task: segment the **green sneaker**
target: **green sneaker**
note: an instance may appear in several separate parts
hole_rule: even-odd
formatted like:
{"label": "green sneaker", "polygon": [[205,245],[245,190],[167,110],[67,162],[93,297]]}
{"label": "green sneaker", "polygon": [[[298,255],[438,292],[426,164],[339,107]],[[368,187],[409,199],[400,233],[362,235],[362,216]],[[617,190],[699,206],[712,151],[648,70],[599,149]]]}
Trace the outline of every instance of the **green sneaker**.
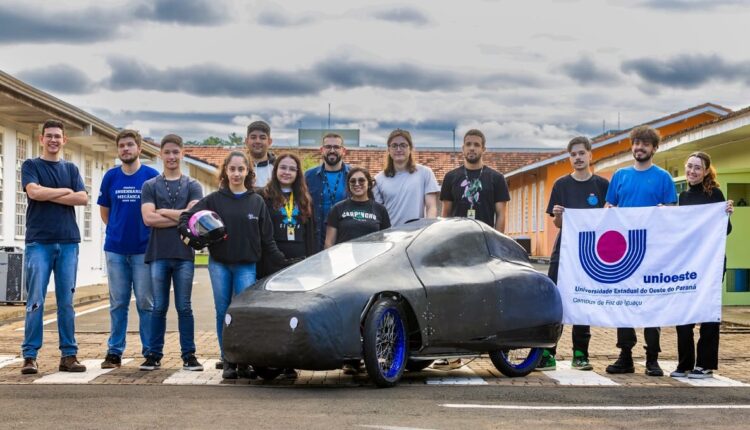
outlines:
{"label": "green sneaker", "polygon": [[556,370],[556,362],[555,358],[549,351],[545,349],[543,353],[542,359],[534,370],[537,371],[551,371]]}
{"label": "green sneaker", "polygon": [[574,351],[574,355],[573,359],[571,363],[571,368],[573,369],[587,371],[593,370],[593,366],[592,366],[587,358],[582,351],[578,350]]}

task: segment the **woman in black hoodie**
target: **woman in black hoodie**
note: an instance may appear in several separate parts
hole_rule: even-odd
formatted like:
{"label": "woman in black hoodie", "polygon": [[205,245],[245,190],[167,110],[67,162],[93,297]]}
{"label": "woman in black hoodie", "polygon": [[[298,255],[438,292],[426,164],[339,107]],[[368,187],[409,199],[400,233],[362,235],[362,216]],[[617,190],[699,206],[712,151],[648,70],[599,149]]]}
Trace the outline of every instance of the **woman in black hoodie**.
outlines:
{"label": "woman in black hoodie", "polygon": [[[713,370],[718,369],[718,357],[720,322],[702,322],[700,326],[700,336],[697,346],[697,358],[693,334],[695,324],[676,326],[678,346],[678,368],[669,375],[673,377],[706,378],[713,378]],[[688,157],[685,167],[686,177],[689,187],[686,191],[681,192],[679,196],[679,206],[724,202],[725,198],[716,179],[716,169],[712,166],[710,156],[702,152],[695,152]],[[733,203],[730,199],[727,203],[727,212],[730,216],[733,211]],[[728,222],[727,234],[731,233],[732,227],[731,222]]]}
{"label": "woman in black hoodie", "polygon": [[[260,262],[262,256],[281,266],[286,265],[286,260],[273,239],[273,228],[269,214],[262,197],[254,192],[253,187],[254,174],[248,159],[243,152],[233,151],[225,158],[219,173],[219,190],[207,195],[189,210],[182,213],[180,220],[180,232],[187,232],[187,225],[191,216],[200,210],[210,210],[216,212],[224,223],[226,230],[226,237],[222,240],[208,245],[209,253],[209,271],[215,304],[217,337],[223,360],[222,332],[226,311],[233,297],[256,283],[256,263]],[[223,361],[223,377],[229,379],[237,379],[237,364]]]}

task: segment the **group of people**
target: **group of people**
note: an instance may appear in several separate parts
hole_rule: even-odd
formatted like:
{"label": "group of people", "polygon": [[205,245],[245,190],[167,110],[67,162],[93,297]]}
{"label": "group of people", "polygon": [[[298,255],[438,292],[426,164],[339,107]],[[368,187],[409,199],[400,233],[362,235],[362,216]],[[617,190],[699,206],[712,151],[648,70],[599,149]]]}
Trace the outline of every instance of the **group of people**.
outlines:
{"label": "group of people", "polygon": [[[259,279],[336,244],[420,218],[437,218],[440,199],[442,217],[465,217],[479,220],[503,233],[505,205],[510,198],[504,176],[482,162],[487,142],[481,130],[471,129],[463,136],[463,165],[447,173],[440,187],[431,168],[415,162],[414,144],[410,132],[398,128],[388,135],[385,169],[373,177],[367,169],[345,163],[346,150],[343,136],[332,132],[322,137],[321,164],[304,172],[301,160],[293,153],[272,154],[271,126],[261,120],[247,126],[246,151],[230,151],[219,168],[219,190],[204,196],[198,182],[182,173],[183,141],[179,135],[165,135],[160,144],[163,172],[140,163],[142,139],[136,130],[122,130],[116,138],[119,165],[105,172],[97,202],[106,228],[105,250],[110,294],[111,332],[102,368],[120,368],[125,348],[129,301],[135,296],[143,358],[140,370],[151,371],[161,367],[170,291],[173,287],[183,368],[192,371],[204,370],[196,355],[192,301],[195,249],[208,245],[208,267],[215,305],[217,337],[221,352],[223,322],[232,299]],[[28,196],[25,263],[28,304],[26,314],[22,374],[38,373],[37,354],[42,345],[42,317],[49,276],[54,273],[61,357],[59,371],[80,372],[87,370],[77,358],[72,297],[74,292],[80,237],[73,206],[88,204],[88,196],[76,165],[61,158],[67,139],[62,121],[48,120],[41,129],[42,155],[22,163],[22,185]],[[554,183],[547,211],[562,229],[565,208],[633,207],[677,203],[671,175],[651,162],[660,140],[656,130],[640,126],[631,133],[634,166],[616,172],[611,182],[591,173],[592,144],[586,137],[577,137],[567,145],[573,172]],[[678,327],[680,363],[673,376],[709,375],[717,368],[718,324],[702,323],[696,363],[692,337],[693,326]],[[690,188],[679,196],[679,204],[697,204],[724,200],[708,155],[695,152],[685,165]],[[189,228],[190,217],[202,210],[214,211],[225,224],[225,238],[205,244]],[[636,340],[634,329],[617,329],[620,358],[606,369],[610,373],[633,373],[632,350]],[[589,326],[573,326],[573,368],[588,370]],[[662,375],[658,364],[659,328],[646,329],[647,374]],[[226,361],[223,355],[217,365],[225,378],[253,377],[251,367]],[[549,276],[556,282],[559,259],[559,236],[550,263]],[[555,369],[555,349],[545,351],[539,370]],[[434,367],[460,367],[460,361],[439,360]],[[284,369],[285,377],[296,378],[295,369]],[[361,371],[350,364],[345,373]]]}
{"label": "group of people", "polygon": [[[591,172],[592,144],[587,137],[577,137],[568,142],[567,149],[573,172],[558,179],[552,189],[546,212],[554,218],[553,224],[562,229],[565,208],[577,209],[619,207],[641,207],[671,205],[691,205],[721,202],[726,200],[716,179],[716,172],[709,155],[703,152],[694,152],[687,157],[685,169],[688,188],[677,196],[671,174],[653,163],[653,156],[657,152],[661,139],[657,131],[647,125],[633,128],[630,134],[631,150],[634,160],[633,165],[616,171],[610,181]],[[677,326],[678,348],[678,362],[676,370],[670,373],[671,377],[710,378],[718,367],[719,322],[705,322],[701,325],[696,357],[696,347],[693,337],[694,324]],[[606,368],[606,372],[612,374],[635,373],[632,350],[637,341],[635,329],[631,328],[617,328],[617,347],[621,350],[618,359]],[[589,326],[573,325],[572,330],[573,353],[570,367],[580,370],[592,370],[588,350],[591,334]],[[660,351],[660,327],[644,328],[644,347],[646,351],[645,373],[650,376],[663,376],[664,372],[657,361]],[[557,283],[560,254],[560,234],[558,234],[550,260],[549,277]],[[544,351],[538,370],[554,370],[556,366],[556,348]],[[726,212],[731,215],[734,203],[730,200],[726,204]],[[732,231],[729,221],[727,235]]]}

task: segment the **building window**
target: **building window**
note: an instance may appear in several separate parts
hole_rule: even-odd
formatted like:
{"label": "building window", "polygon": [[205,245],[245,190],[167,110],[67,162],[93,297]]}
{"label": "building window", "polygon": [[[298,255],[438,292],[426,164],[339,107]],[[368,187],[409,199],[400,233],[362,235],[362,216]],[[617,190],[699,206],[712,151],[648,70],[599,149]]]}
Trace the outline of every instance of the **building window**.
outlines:
{"label": "building window", "polygon": [[544,181],[540,181],[539,186],[539,232],[543,232],[546,221],[544,199]]}
{"label": "building window", "polygon": [[531,219],[532,217],[531,224],[531,228],[533,232],[538,231],[537,224],[537,188],[536,183],[533,183],[531,187]]}
{"label": "building window", "polygon": [[20,239],[24,238],[25,234],[26,216],[27,198],[22,185],[22,165],[27,157],[27,151],[28,139],[19,135],[16,140],[16,188],[15,211],[15,216],[16,220],[15,227],[15,236]]}
{"label": "building window", "polygon": [[[92,205],[93,199],[89,198],[89,202],[84,207],[83,235],[85,240],[91,240],[92,222]],[[86,158],[84,164],[84,184],[86,192],[91,197],[92,188],[92,184],[93,162],[90,158]]]}

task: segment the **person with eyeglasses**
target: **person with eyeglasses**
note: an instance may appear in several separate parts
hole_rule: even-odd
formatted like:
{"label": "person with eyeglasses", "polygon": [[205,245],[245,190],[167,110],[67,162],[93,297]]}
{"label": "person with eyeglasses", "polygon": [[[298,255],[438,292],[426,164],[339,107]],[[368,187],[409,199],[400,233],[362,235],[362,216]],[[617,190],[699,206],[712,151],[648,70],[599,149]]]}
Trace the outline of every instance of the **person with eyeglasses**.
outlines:
{"label": "person with eyeglasses", "polygon": [[318,239],[318,247],[323,248],[325,239],[328,215],[332,207],[337,203],[345,199],[347,195],[346,178],[351,167],[343,161],[346,151],[343,137],[336,133],[328,133],[323,138],[320,150],[323,161],[319,166],[307,170],[304,176],[312,199],[314,215],[314,222]]}
{"label": "person with eyeglasses", "polygon": [[393,225],[398,226],[413,220],[423,218],[436,218],[438,214],[437,203],[438,194],[440,187],[432,170],[428,167],[415,162],[413,141],[410,133],[406,130],[396,129],[387,138],[386,168],[375,176],[374,199],[386,207]]}
{"label": "person with eyeglasses", "polygon": [[389,214],[385,207],[374,200],[373,191],[374,182],[368,170],[361,167],[352,167],[347,176],[349,198],[334,205],[328,216],[325,243],[325,248],[360,237],[364,235],[389,228],[391,224]]}

